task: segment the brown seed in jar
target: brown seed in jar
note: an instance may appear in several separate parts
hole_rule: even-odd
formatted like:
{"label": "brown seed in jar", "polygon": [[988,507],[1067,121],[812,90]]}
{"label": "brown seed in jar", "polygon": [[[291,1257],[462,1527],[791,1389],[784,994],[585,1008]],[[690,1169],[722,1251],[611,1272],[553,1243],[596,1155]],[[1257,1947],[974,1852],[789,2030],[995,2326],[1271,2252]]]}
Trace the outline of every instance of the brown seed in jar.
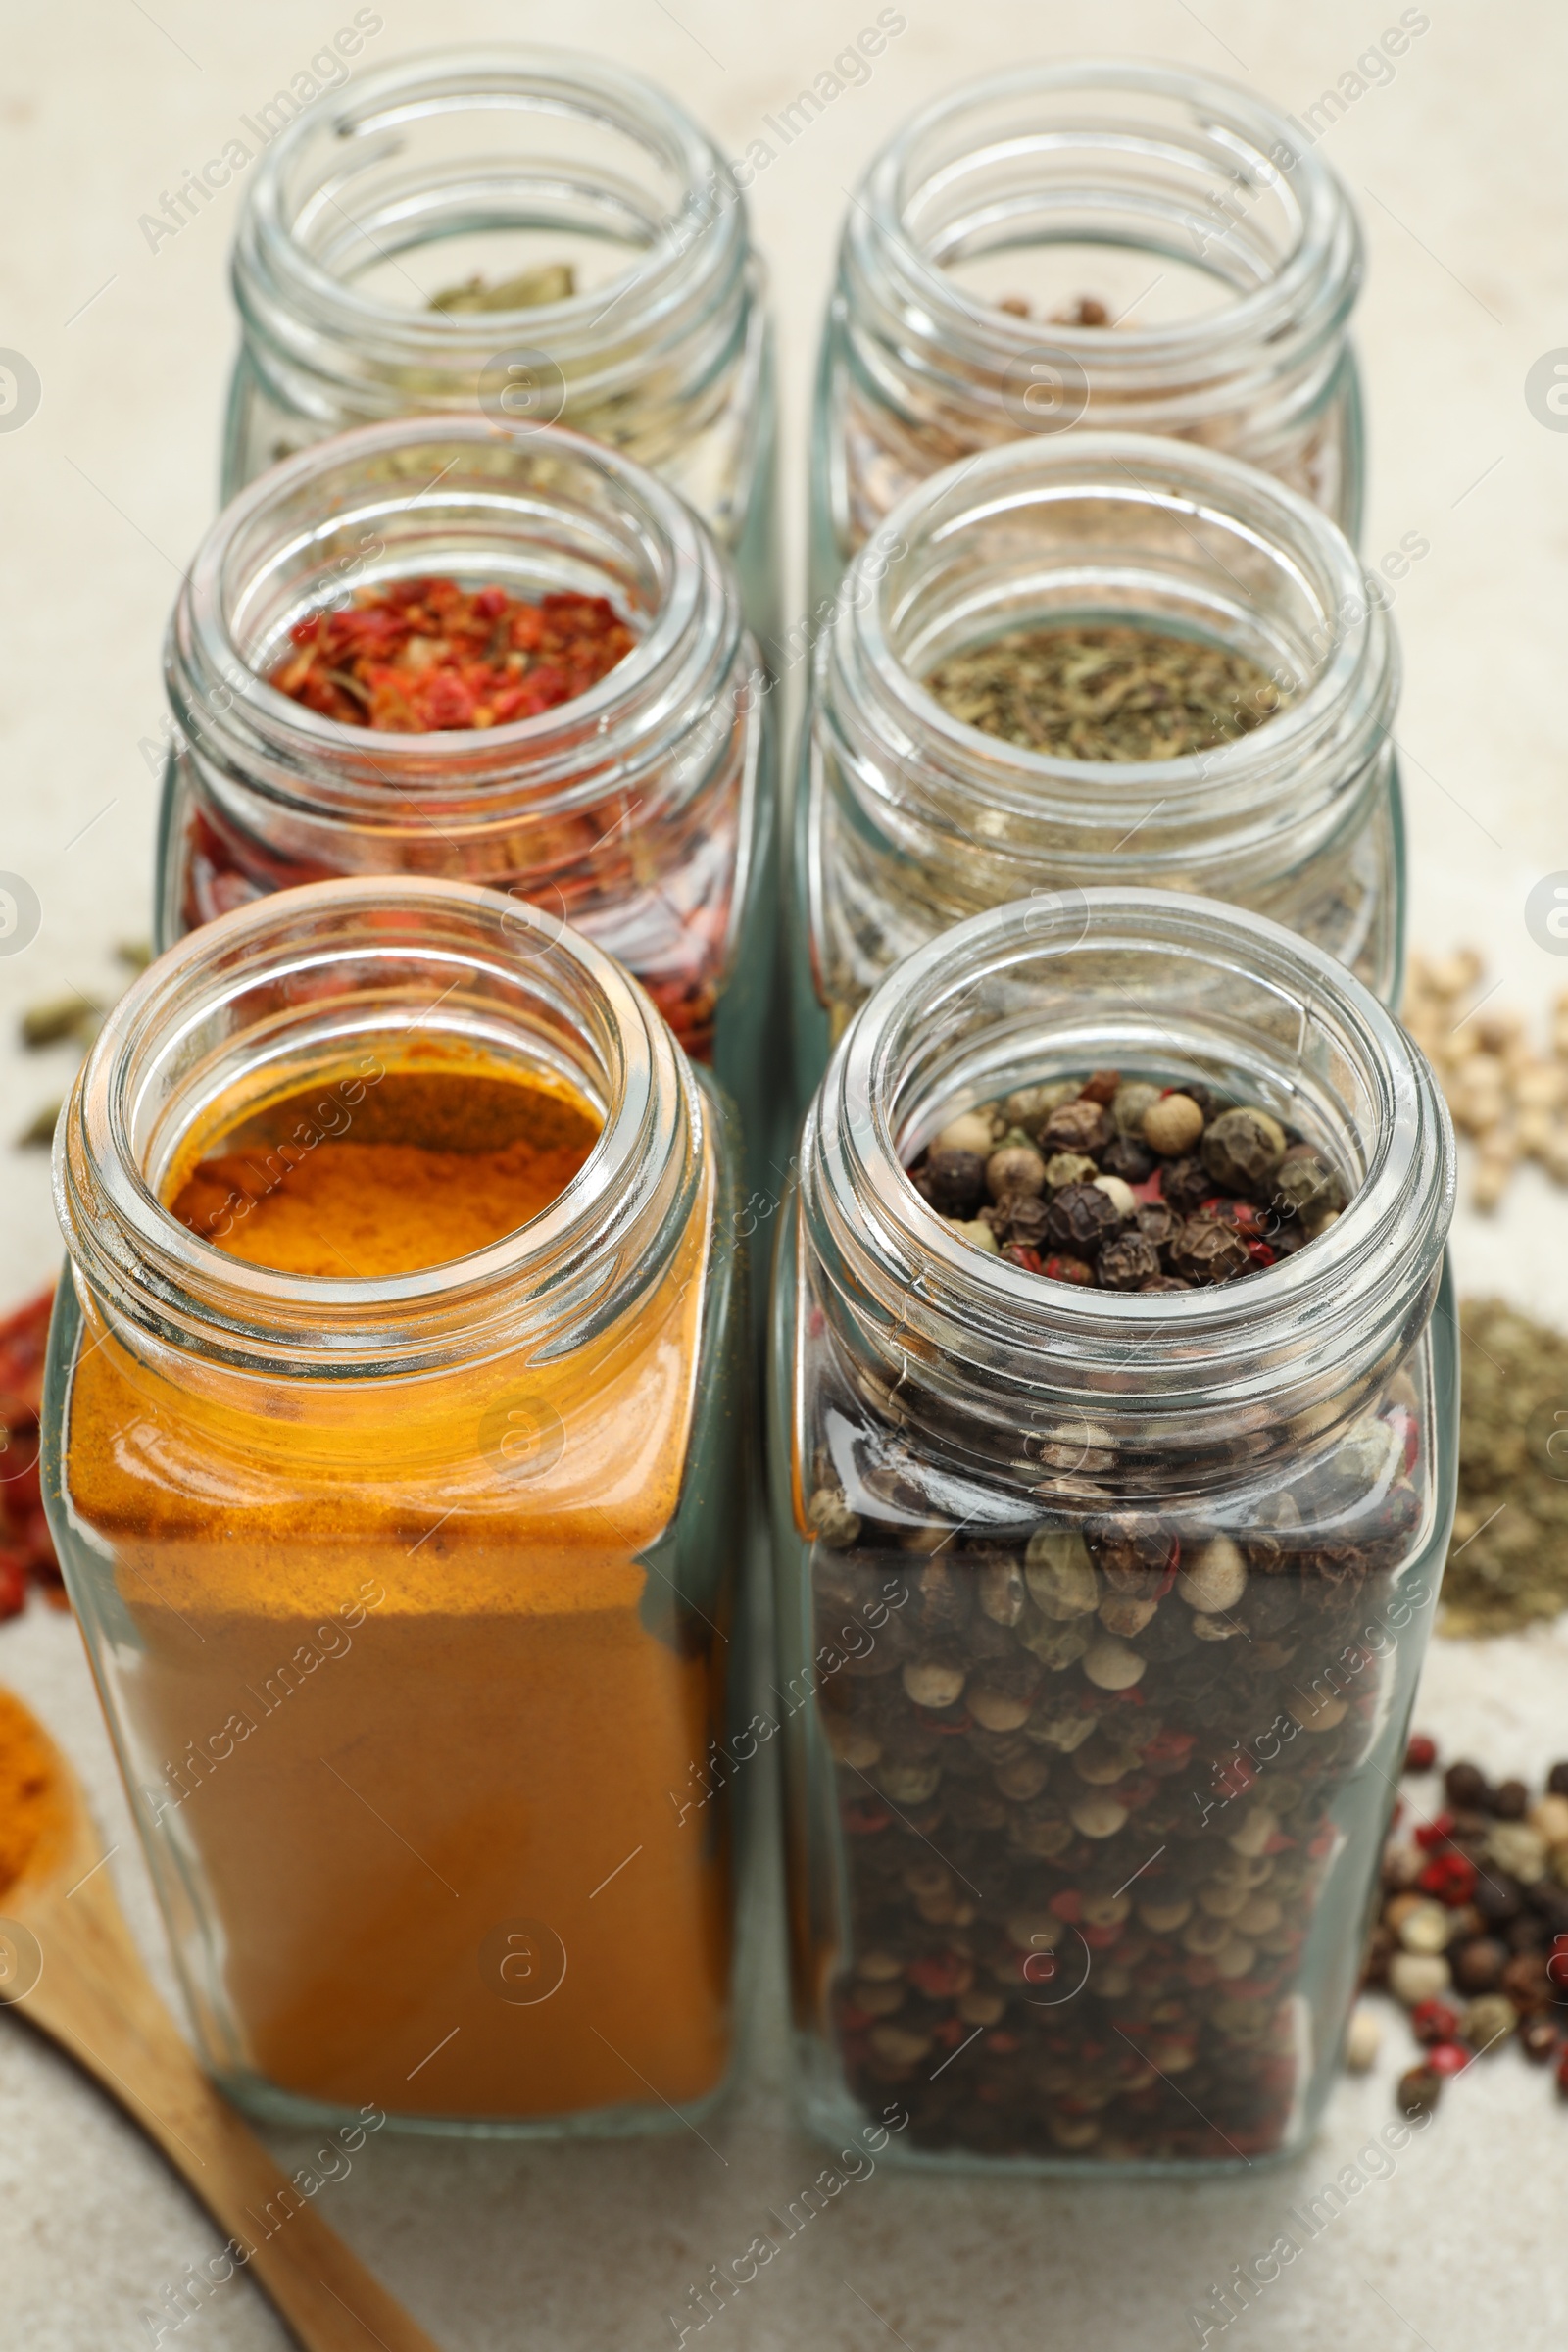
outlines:
{"label": "brown seed in jar", "polygon": [[1014,1559],[990,1560],[981,1570],[977,1582],[977,1593],[981,1611],[991,1622],[1005,1628],[1015,1627],[1023,1617],[1027,1601],[1027,1594],[1022,1572]]}
{"label": "brown seed in jar", "polygon": [[1160,1157],[1175,1157],[1189,1152],[1203,1132],[1204,1121],[1201,1109],[1190,1096],[1177,1092],[1161,1097],[1146,1108],[1140,1130],[1143,1139]]}
{"label": "brown seed in jar", "polygon": [[965,1668],[954,1661],[932,1658],[909,1661],[903,1668],[901,1677],[905,1690],[913,1704],[929,1709],[941,1710],[954,1706],[962,1695],[966,1679]]}
{"label": "brown seed in jar", "polygon": [[999,1200],[1005,1195],[1038,1196],[1043,1190],[1046,1179],[1046,1160],[1032,1145],[1005,1144],[993,1152],[985,1164],[985,1183],[993,1200]]}
{"label": "brown seed in jar", "polygon": [[1041,1147],[1049,1153],[1055,1151],[1069,1151],[1093,1155],[1103,1149],[1110,1141],[1115,1129],[1103,1104],[1081,1098],[1059,1104],[1049,1113],[1039,1132]]}
{"label": "brown seed in jar", "polygon": [[1069,1820],[1084,1836],[1098,1839],[1112,1837],[1124,1826],[1129,1816],[1127,1808],[1112,1797],[1102,1794],[1093,1794],[1076,1800],[1068,1809]]}

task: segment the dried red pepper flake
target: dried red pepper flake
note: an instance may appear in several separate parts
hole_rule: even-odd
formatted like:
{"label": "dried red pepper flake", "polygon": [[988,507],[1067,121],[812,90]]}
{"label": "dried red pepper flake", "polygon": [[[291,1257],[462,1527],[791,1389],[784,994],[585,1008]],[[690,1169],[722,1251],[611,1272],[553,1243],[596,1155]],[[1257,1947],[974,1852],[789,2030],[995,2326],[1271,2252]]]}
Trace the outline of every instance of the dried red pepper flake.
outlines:
{"label": "dried red pepper flake", "polygon": [[272,669],[268,682],[307,708],[341,724],[402,734],[484,729],[527,719],[578,697],[600,681],[629,653],[637,640],[607,598],[570,591],[547,593],[534,604],[494,585],[470,592],[449,577],[420,577],[361,590],[351,604],[310,613],[289,631],[295,649]]}
{"label": "dried red pepper flake", "polygon": [[1475,1890],[1477,1872],[1475,1862],[1457,1851],[1437,1852],[1425,1865],[1418,1876],[1417,1885],[1422,1891],[1434,1896],[1452,1907],[1459,1907],[1469,1902]]}

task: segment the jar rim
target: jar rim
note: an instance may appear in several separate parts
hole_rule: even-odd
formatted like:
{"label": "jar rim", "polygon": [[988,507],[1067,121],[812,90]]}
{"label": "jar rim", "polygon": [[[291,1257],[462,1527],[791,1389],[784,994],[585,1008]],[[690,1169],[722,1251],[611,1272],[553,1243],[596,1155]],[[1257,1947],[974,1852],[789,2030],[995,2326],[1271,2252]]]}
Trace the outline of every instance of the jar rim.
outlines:
{"label": "jar rim", "polygon": [[[856,558],[818,654],[818,685],[835,713],[868,699],[878,724],[913,748],[934,782],[971,791],[978,785],[1012,814],[1061,824],[1081,821],[1086,792],[1111,823],[1151,814],[1144,806],[1153,794],[1181,814],[1210,798],[1274,818],[1287,792],[1302,819],[1314,812],[1313,787],[1333,794],[1388,734],[1398,688],[1397,645],[1382,606],[1368,594],[1353,549],[1329,516],[1275,477],[1222,452],[1164,436],[1077,430],[1062,436],[1005,443],[951,464],[909,490]],[[904,582],[899,570],[918,545],[949,544],[967,523],[1010,505],[1097,495],[1126,503],[1190,509],[1196,521],[1210,513],[1245,539],[1267,540],[1292,577],[1317,574],[1317,602],[1333,631],[1327,659],[1300,695],[1254,729],[1209,749],[1165,760],[1089,760],[1058,757],[985,732],[953,715],[901,657],[891,603]]]}
{"label": "jar rim", "polygon": [[[745,200],[725,158],[697,122],[657,84],[598,57],[543,44],[460,44],[412,54],[350,80],[331,104],[297,115],[267,149],[246,192],[231,263],[241,316],[270,330],[296,319],[312,337],[311,365],[330,374],[322,345],[356,351],[387,366],[446,366],[470,383],[475,368],[504,348],[507,329],[548,330],[553,359],[594,363],[612,348],[600,322],[611,308],[621,312],[616,336],[633,339],[657,333],[704,288],[721,298],[745,269],[750,246]],[[476,314],[409,311],[371,298],[319,263],[295,231],[299,209],[291,185],[318,145],[332,175],[342,174],[346,142],[434,115],[509,106],[597,121],[645,148],[685,191],[679,203],[662,217],[655,240],[612,280],[552,304]]]}
{"label": "jar rim", "polygon": [[[56,1211],[73,1265],[111,1311],[162,1342],[255,1373],[360,1378],[445,1368],[532,1339],[534,1361],[608,1326],[662,1273],[689,1216],[701,1166],[705,1118],[684,1055],[642,990],[612,957],[552,915],[484,887],[438,878],[344,878],[278,891],[216,918],[156,957],[110,1012],[79,1072],[56,1133],[53,1175]],[[420,1028],[500,1051],[504,1038],[546,1066],[544,1015],[581,1046],[577,1069],[561,1069],[601,1109],[603,1124],[581,1169],[538,1216],[479,1251],[406,1274],[347,1278],[305,1276],[248,1262],[181,1224],[148,1178],[150,1153],[168,1170],[181,1139],[222,1101],[233,1076],[315,1047],[327,1058]],[[348,975],[350,985],[334,995],[320,983]],[[248,998],[256,1007],[253,1029],[240,1017]]]}
{"label": "jar rim", "polygon": [[[924,1355],[981,1377],[1001,1364],[1021,1393],[1090,1405],[1097,1417],[1190,1418],[1248,1397],[1267,1400],[1280,1362],[1311,1358],[1317,1378],[1342,1386],[1348,1368],[1377,1364],[1429,1301],[1454,1208],[1452,1125],[1427,1063],[1394,1016],[1325,951],[1265,917],[1215,901],[1152,890],[1095,888],[986,909],[915,951],[883,979],[849,1023],[808,1118],[801,1152],[803,1209],[820,1260],[851,1320],[869,1323],[909,1369]],[[1243,1281],[1182,1293],[1127,1294],[1044,1280],[967,1244],[916,1191],[904,1169],[915,1115],[934,1106],[907,1102],[913,1058],[941,1036],[944,1017],[993,980],[1021,989],[1024,966],[1072,956],[1083,948],[1136,956],[1157,951],[1257,982],[1298,1020],[1302,1050],[1314,1028],[1353,1064],[1373,1110],[1374,1133],[1357,1138],[1365,1162],[1354,1192],[1335,1223],[1306,1248]],[[949,1115],[968,1103],[948,1097]]]}
{"label": "jar rim", "polygon": [[[212,739],[224,754],[225,780],[260,786],[273,799],[321,813],[382,808],[388,783],[413,770],[427,794],[434,762],[494,817],[521,792],[529,812],[545,816],[605,796],[607,763],[634,759],[649,740],[648,706],[683,693],[710,700],[733,664],[744,631],[732,568],[692,509],[656,475],[621,452],[562,424],[519,427],[477,415],[415,415],[351,428],[306,448],[259,476],[220,511],[197,551],[172,611],[166,643],[165,674],[176,720],[192,740]],[[270,551],[252,545],[259,520],[308,488],[318,488],[335,529],[344,523],[343,494],[327,495],[332,475],[362,473],[366,508],[386,508],[385,489],[369,479],[374,468],[419,448],[504,450],[510,445],[520,459],[537,458],[606,488],[635,528],[662,590],[652,619],[620,662],[593,686],[551,710],[490,728],[400,733],[357,726],[318,713],[271,684],[237,642],[230,617],[244,559],[255,567]],[[509,483],[499,474],[484,481],[484,520],[494,529],[506,507]],[[526,505],[536,508],[550,490],[530,482]],[[441,470],[429,486],[407,497],[411,507],[435,489]]]}
{"label": "jar rim", "polygon": [[[1222,310],[1152,328],[1099,328],[1050,322],[1045,342],[1081,364],[1089,359],[1111,380],[1193,370],[1196,379],[1210,377],[1219,359],[1285,345],[1291,357],[1340,331],[1355,301],[1362,270],[1362,239],[1350,198],[1331,165],[1303,144],[1290,117],[1224,78],[1162,62],[1089,56],[1027,66],[977,78],[935,100],[905,123],[868,167],[845,224],[845,251],[873,283],[887,277],[898,309],[922,344],[1000,370],[1042,350],[1041,323],[964,302],[950,275],[931,261],[908,225],[909,176],[923,144],[1000,100],[1011,103],[1096,89],[1186,103],[1249,146],[1251,158],[1293,185],[1298,230],[1290,248],[1268,275]],[[1179,137],[1166,125],[1163,140]]]}

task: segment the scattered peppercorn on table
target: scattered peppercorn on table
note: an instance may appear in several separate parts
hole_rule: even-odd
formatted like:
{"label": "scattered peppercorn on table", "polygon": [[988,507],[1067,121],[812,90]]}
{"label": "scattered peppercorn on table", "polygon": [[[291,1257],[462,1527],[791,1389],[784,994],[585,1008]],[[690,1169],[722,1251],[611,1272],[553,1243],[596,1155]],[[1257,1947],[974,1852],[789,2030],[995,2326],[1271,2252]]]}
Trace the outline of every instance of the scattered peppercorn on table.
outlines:
{"label": "scattered peppercorn on table", "polygon": [[[1568,443],[1548,399],[1561,352],[1555,162],[1568,28],[1539,0],[1506,26],[1393,4],[1380,16],[1332,0],[1302,19],[1211,0],[1200,22],[1163,0],[1134,0],[1093,34],[1020,0],[962,17],[809,0],[785,15],[686,0],[677,17],[609,0],[559,36],[673,89],[742,170],[781,338],[792,614],[799,612],[807,393],[846,191],[913,110],[974,75],[1058,55],[1082,38],[1221,75],[1277,104],[1357,198],[1370,255],[1353,327],[1372,421],[1361,564],[1393,609],[1405,663],[1398,731],[1410,862],[1410,943],[1436,961],[1473,943],[1498,995],[1544,1039],[1568,967],[1525,900],[1559,869],[1563,733],[1553,657],[1568,610],[1559,529]],[[1508,2046],[1447,2082],[1431,2121],[1400,2115],[1394,2092],[1419,2048],[1390,2001],[1372,2072],[1345,2076],[1304,2157],[1199,2185],[892,2176],[899,2109],[829,2150],[789,2121],[781,1923],[772,1917],[749,1965],[760,2016],[736,2105],[645,2144],[458,2145],[416,2137],[270,2134],[284,2169],[448,2352],[504,2352],[538,2335],[563,2349],[706,2347],[1035,2351],[1044,2337],[1137,2352],[1186,2344],[1557,2347],[1568,2306],[1562,2205],[1568,2116],[1547,2073]],[[66,1093],[89,1010],[124,986],[116,944],[146,936],[155,797],[167,751],[156,671],[173,574],[212,522],[234,326],[223,274],[237,210],[270,126],[432,40],[522,38],[498,0],[473,0],[436,34],[407,0],[323,14],[285,0],[255,24],[195,0],[148,19],[90,0],[72,30],[100,71],[72,80],[52,23],[17,30],[1,161],[28,257],[4,323],[0,462],[11,526],[1,578],[13,660],[0,735],[11,756],[0,866],[34,895],[0,936],[0,1034],[9,1120],[0,1170],[0,1309],[30,1298],[60,1265],[44,1151],[9,1145]],[[0,2098],[9,2179],[0,2234],[0,2341],[66,2352],[138,2341],[205,2352],[282,2352],[283,2331],[241,2278],[214,2284],[218,2238],[131,2124],[12,2017],[0,2017]],[[1568,1744],[1568,1618],[1431,1643],[1415,1719],[1441,1748],[1539,1791]],[[120,1896],[161,1987],[178,2010],[163,1933],[74,1623],[34,1593],[0,1629],[0,1681],[34,1710],[81,1772]],[[1500,1298],[1568,1333],[1568,1204],[1544,1151],[1475,1188],[1489,1122],[1470,1104],[1452,1253],[1461,1297]],[[1108,1279],[1185,1280],[1166,1237],[1070,1199],[1049,1245]],[[999,1169],[1014,1222],[993,1244],[1029,1253],[1033,1162]],[[1440,1806],[1439,1782],[1409,1781],[1402,1842]],[[28,1006],[76,1004],[32,1050],[17,1034]],[[635,1944],[624,1953],[626,2010],[658,1997]],[[466,290],[479,265],[458,250],[428,292]],[[1464,1557],[1494,1557],[1510,1505],[1500,1472],[1494,1523]],[[1245,1222],[1209,1221],[1208,1249],[1250,1249]],[[1140,1180],[1102,1152],[1084,1191]],[[762,1739],[733,1769],[767,1776],[780,1743]],[[985,298],[1028,297],[1043,319],[1062,306],[1000,278]],[[805,675],[797,636],[779,654],[786,700]],[[518,268],[586,267],[593,257],[539,251]],[[767,1255],[773,1210],[757,1201],[754,1250]],[[1471,1623],[1489,1621],[1485,1592],[1466,1585]],[[1547,1445],[1555,1399],[1531,1397]],[[1250,234],[1250,190],[1227,205]],[[1544,1494],[1553,1456],[1530,1456]]]}

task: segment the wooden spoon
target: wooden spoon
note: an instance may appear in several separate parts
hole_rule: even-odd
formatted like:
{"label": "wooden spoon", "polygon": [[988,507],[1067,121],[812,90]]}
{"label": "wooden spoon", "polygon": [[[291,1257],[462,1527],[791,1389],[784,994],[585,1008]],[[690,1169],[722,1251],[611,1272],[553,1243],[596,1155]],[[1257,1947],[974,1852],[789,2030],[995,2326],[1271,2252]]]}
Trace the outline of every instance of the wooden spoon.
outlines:
{"label": "wooden spoon", "polygon": [[438,2352],[438,2348],[301,2196],[199,2066],[153,1986],[120,1911],[79,1785],[70,1766],[40,1731],[55,1775],[56,1802],[37,1845],[18,1879],[0,1896],[0,1996],[93,2075],[163,2152],[230,2241],[250,2251],[246,2267],[308,2352]]}

